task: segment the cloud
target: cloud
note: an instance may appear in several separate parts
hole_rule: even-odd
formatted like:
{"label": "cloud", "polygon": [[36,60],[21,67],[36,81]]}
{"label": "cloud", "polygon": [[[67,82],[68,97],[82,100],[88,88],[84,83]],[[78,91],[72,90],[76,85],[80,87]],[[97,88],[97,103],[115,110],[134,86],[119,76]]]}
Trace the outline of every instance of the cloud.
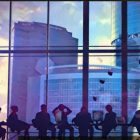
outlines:
{"label": "cloud", "polygon": [[75,7],[76,5],[76,3],[71,1],[66,1],[62,3],[64,4],[68,4]]}
{"label": "cloud", "polygon": [[0,2],[0,15],[1,19],[0,17],[0,23],[3,23],[3,21],[8,20],[9,20],[9,6],[10,2]]}
{"label": "cloud", "polygon": [[96,46],[101,45],[105,46],[107,45],[111,46],[111,26],[108,24],[102,24],[99,22],[94,23],[96,24],[92,24],[92,27],[90,24],[89,37],[89,45],[92,46]]}
{"label": "cloud", "polygon": [[82,18],[79,22],[79,26],[83,26],[83,20]]}
{"label": "cloud", "polygon": [[[100,63],[97,59],[100,57],[103,61],[101,64],[104,65],[111,65],[112,59],[115,57],[113,56],[107,56],[107,55],[116,55],[113,53],[104,53],[106,54],[102,53],[93,53],[95,54],[91,53],[90,52],[89,59],[89,64],[95,64],[100,65]],[[110,49],[115,49],[110,45],[111,39],[109,37],[105,36],[96,36],[94,40],[94,44],[98,44],[98,46],[110,46],[112,47],[98,47],[94,48],[95,49],[99,49],[97,50],[103,49],[107,49],[105,50]],[[93,47],[91,48],[90,46],[90,49],[94,49],[93,48]],[[106,56],[103,56],[101,55],[106,55]],[[101,56],[97,56],[98,55],[99,55]],[[93,46],[95,45],[91,45]]]}
{"label": "cloud", "polygon": [[3,95],[7,96],[7,91],[8,87],[7,89],[8,85],[8,57],[1,57],[0,62],[0,96]]}
{"label": "cloud", "polygon": [[36,5],[34,2],[33,4],[30,2],[27,3],[26,1],[26,3],[22,2],[13,2],[13,6],[12,10],[13,8],[12,20],[17,21],[17,19],[20,19],[18,18],[25,20],[26,21],[30,20],[30,15],[38,12],[43,12],[42,8],[41,8],[39,3],[38,2],[39,5]]}
{"label": "cloud", "polygon": [[90,22],[94,21],[95,22],[101,22],[99,23],[104,24],[108,23],[106,24],[111,24],[111,2],[90,2],[90,10],[89,14],[90,12],[89,18],[90,16]]}
{"label": "cloud", "polygon": [[[9,46],[9,40],[4,38],[0,37],[0,46]],[[1,48],[0,48],[1,51],[3,49]]]}
{"label": "cloud", "polygon": [[[14,26],[14,22],[21,21],[31,22],[33,21],[40,22],[38,21],[42,22],[47,20],[47,2],[12,2],[12,29]],[[9,6],[10,2],[0,2],[0,32],[0,40],[2,40],[0,43],[0,45],[2,44],[6,44],[5,41],[6,38],[7,40],[9,37]],[[5,39],[4,40],[3,40],[1,39]]]}
{"label": "cloud", "polygon": [[110,46],[111,44],[111,39],[106,36],[98,36],[94,39],[95,43],[96,41],[98,45],[101,46]]}
{"label": "cloud", "polygon": [[102,11],[100,13],[98,19],[99,17],[99,22],[102,22],[100,23],[105,24],[106,23],[111,24],[111,3],[107,2],[104,2],[104,4],[102,8]]}
{"label": "cloud", "polygon": [[101,45],[105,46],[107,45],[111,46],[111,2],[90,2],[90,10],[89,14],[90,12],[89,18],[90,16],[89,31],[89,45],[92,46],[96,46],[100,45],[101,47]]}
{"label": "cloud", "polygon": [[82,34],[83,36],[83,27],[82,29],[83,25],[82,23],[83,17],[83,6],[82,2],[50,2],[50,24],[51,24],[63,27],[67,29],[67,31],[71,32],[73,37],[78,38],[79,40],[79,45],[82,45],[83,39]]}

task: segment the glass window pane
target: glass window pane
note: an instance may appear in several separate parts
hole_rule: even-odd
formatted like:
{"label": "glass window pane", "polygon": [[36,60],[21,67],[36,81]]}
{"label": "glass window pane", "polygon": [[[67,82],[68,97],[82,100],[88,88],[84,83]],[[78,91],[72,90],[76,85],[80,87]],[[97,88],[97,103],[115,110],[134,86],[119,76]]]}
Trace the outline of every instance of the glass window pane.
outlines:
{"label": "glass window pane", "polygon": [[[46,75],[46,69],[45,69],[47,65],[47,55],[44,53],[39,53],[35,54],[31,53],[24,54],[20,53],[22,54],[11,54],[11,81],[10,88],[11,86],[10,95],[10,101],[9,105],[11,106],[14,105],[18,106],[19,110],[17,114],[18,114],[19,121],[20,120],[24,121],[30,124],[32,124],[32,119],[34,119],[37,112],[40,112],[41,110],[40,106],[43,104],[46,104],[46,93],[42,90],[44,90],[44,86],[45,84],[42,80],[42,75]],[[30,132],[38,132],[35,127],[30,127]],[[33,135],[38,135],[38,133],[33,133]],[[11,114],[11,110],[10,108],[10,112]]]}
{"label": "glass window pane", "polygon": [[[90,48],[88,49],[120,49],[121,43],[120,37],[121,33],[121,11],[120,13],[121,7],[120,2],[111,1],[91,2],[90,0],[89,5],[89,44]],[[105,48],[102,47],[105,46]],[[115,47],[116,45],[117,47],[117,48]],[[95,47],[96,46],[98,47]]]}
{"label": "glass window pane", "polygon": [[[49,87],[48,92],[48,110],[50,114],[52,123],[56,123],[54,115],[52,114],[52,110],[58,106],[59,104],[63,104],[68,107],[72,110],[72,112],[69,116],[68,114],[68,122],[71,123],[72,123],[72,119],[76,116],[77,113],[79,113],[82,106],[82,67],[83,65],[81,61],[83,55],[81,54],[65,54],[67,53],[61,54],[51,54],[50,52],[49,57],[49,62],[50,66],[49,68],[48,83]],[[45,81],[46,77],[45,74],[44,77],[42,77]],[[75,129],[76,132],[79,130]]]}
{"label": "glass window pane", "polygon": [[[81,47],[83,46],[83,2],[75,1],[50,1],[50,30],[49,35],[50,33],[49,42],[49,49],[55,49],[57,46],[57,49],[61,48],[62,50],[61,46],[66,46],[66,47],[63,47],[63,49],[67,49],[67,46],[71,47],[68,49],[78,49],[77,47],[75,48],[75,46],[79,46],[79,49],[82,49]],[[55,46],[55,48],[51,48],[51,46]]]}
{"label": "glass window pane", "polygon": [[[114,63],[112,63],[112,59],[116,61],[116,57],[119,57],[121,62],[121,55],[117,54],[96,54],[92,53],[90,54],[89,55],[89,82],[88,80],[89,88],[89,93],[88,97],[89,103],[88,102],[89,107],[89,111],[91,114],[92,115],[92,119],[94,119],[93,112],[94,111],[103,111],[104,115],[103,116],[104,119],[106,112],[107,114],[106,108],[105,110],[106,105],[111,105],[113,109],[113,112],[115,112],[117,116],[121,116],[121,104],[122,96],[121,98],[122,90],[122,85],[121,87],[122,81],[121,66],[116,66],[116,64],[113,60]],[[108,135],[115,136],[121,136],[121,128],[119,125],[116,129],[118,133],[111,133]],[[95,132],[94,135],[97,136],[101,136],[101,133],[95,133],[98,132],[95,128]],[[93,99],[94,96],[97,99]],[[113,132],[115,131],[110,131]]]}
{"label": "glass window pane", "polygon": [[[140,82],[139,78],[140,79],[139,75],[140,69],[139,58],[140,58],[139,54],[135,53],[129,53],[127,59],[128,73],[127,71],[128,76],[127,81],[128,99],[128,105],[127,103],[128,113],[128,123],[130,123],[135,114],[136,111],[140,109],[140,102],[139,104],[140,96],[140,90],[139,92],[140,86]],[[130,135],[137,136],[139,135],[137,130],[135,127],[130,127],[128,130],[128,132],[136,132],[138,133],[134,133]]]}
{"label": "glass window pane", "polygon": [[6,1],[0,1],[0,18],[1,16],[0,21],[0,50],[5,50],[9,49],[9,6],[10,2]]}
{"label": "glass window pane", "polygon": [[17,2],[12,2],[12,33],[11,42],[13,47],[11,48],[13,49],[24,50],[22,49],[36,50],[38,49],[43,50],[47,48],[46,46],[47,44],[47,38],[46,34],[47,30],[47,2],[42,1],[32,2],[27,1],[25,2],[19,1]]}
{"label": "glass window pane", "polygon": [[139,35],[140,28],[139,24],[140,22],[139,17],[140,19],[140,2],[138,1],[128,1],[127,4],[128,5],[127,12],[127,24],[128,40],[128,49],[139,49],[140,47],[140,33]]}
{"label": "glass window pane", "polygon": [[[0,116],[0,122],[4,121],[5,123],[7,119],[7,103],[8,87],[8,54],[0,54],[0,105],[1,109]],[[6,126],[2,126],[2,127],[6,129]]]}

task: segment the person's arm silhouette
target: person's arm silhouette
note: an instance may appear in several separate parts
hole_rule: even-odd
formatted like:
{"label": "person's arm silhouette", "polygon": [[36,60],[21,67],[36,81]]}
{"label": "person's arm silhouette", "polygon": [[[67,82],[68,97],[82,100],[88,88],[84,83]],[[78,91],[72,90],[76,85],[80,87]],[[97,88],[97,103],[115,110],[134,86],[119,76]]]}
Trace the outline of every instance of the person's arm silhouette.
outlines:
{"label": "person's arm silhouette", "polygon": [[37,113],[34,120],[34,125],[36,126],[37,125],[38,127],[40,119],[39,113]]}
{"label": "person's arm silhouette", "polygon": [[89,115],[89,120],[91,126],[93,123],[90,112]]}
{"label": "person's arm silhouette", "polygon": [[16,113],[16,118],[18,121],[18,115]]}
{"label": "person's arm silhouette", "polygon": [[50,123],[50,115],[51,114],[47,113],[48,117],[49,118],[47,118]]}
{"label": "person's arm silhouette", "polygon": [[60,109],[58,108],[60,107],[56,107],[52,112],[54,115],[55,117],[55,114],[56,110]]}
{"label": "person's arm silhouette", "polygon": [[136,121],[136,117],[134,116],[131,121],[129,125],[129,126],[133,126],[134,127],[136,123],[135,119]]}
{"label": "person's arm silhouette", "polygon": [[65,106],[64,106],[66,110],[67,108],[67,112],[64,113],[67,115],[68,115],[73,111],[69,109],[69,108]]}
{"label": "person's arm silhouette", "polygon": [[36,120],[38,120],[39,116],[39,114],[37,112],[35,119]]}

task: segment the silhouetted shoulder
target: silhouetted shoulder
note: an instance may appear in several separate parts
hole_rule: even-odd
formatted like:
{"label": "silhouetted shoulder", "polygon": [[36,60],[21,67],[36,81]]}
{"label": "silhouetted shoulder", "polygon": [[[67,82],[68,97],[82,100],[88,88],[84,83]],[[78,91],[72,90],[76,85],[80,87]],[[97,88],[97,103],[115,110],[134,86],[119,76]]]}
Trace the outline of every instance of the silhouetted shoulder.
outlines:
{"label": "silhouetted shoulder", "polygon": [[47,112],[46,115],[50,116],[49,112],[48,114]]}
{"label": "silhouetted shoulder", "polygon": [[35,115],[40,115],[42,113],[40,112],[39,112]]}
{"label": "silhouetted shoulder", "polygon": [[113,115],[117,115],[116,114],[115,112],[108,112],[110,113],[106,113],[106,115],[111,115],[109,114]]}
{"label": "silhouetted shoulder", "polygon": [[79,113],[75,116],[78,116],[82,113]]}
{"label": "silhouetted shoulder", "polygon": [[91,117],[91,115],[88,111],[88,115],[90,115]]}
{"label": "silhouetted shoulder", "polygon": [[111,113],[106,113],[105,116],[107,116]]}
{"label": "silhouetted shoulder", "polygon": [[41,112],[38,112],[36,115],[36,117],[41,115]]}
{"label": "silhouetted shoulder", "polygon": [[112,113],[116,116],[116,114],[117,113],[113,112]]}

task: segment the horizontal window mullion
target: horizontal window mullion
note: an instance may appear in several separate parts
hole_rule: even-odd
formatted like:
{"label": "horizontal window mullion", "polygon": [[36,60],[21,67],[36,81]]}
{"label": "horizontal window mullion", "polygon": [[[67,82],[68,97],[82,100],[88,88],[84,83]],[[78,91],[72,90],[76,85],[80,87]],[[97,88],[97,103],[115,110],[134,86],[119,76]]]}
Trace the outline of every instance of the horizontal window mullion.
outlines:
{"label": "horizontal window mullion", "polygon": [[[81,50],[0,50],[0,53],[82,53],[85,51]],[[91,53],[122,53],[122,50],[89,50],[86,52]],[[132,50],[127,50],[126,53],[139,53],[140,52],[140,48],[139,50],[132,49],[134,50],[130,49]]]}

